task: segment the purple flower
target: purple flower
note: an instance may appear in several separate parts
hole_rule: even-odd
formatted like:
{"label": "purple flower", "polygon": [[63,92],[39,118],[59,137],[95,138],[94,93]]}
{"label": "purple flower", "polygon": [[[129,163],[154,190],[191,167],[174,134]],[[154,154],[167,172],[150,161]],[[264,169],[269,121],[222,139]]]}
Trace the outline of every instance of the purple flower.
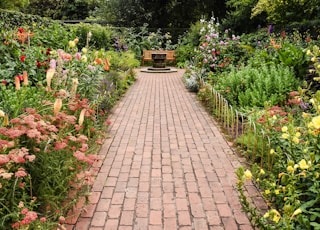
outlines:
{"label": "purple flower", "polygon": [[87,65],[89,66],[87,68],[92,71],[95,71],[96,69],[96,67],[91,65]]}
{"label": "purple flower", "polygon": [[51,59],[50,62],[50,67],[51,69],[55,69],[56,67],[56,60],[55,59]]}
{"label": "purple flower", "polygon": [[300,102],[300,107],[302,110],[306,110],[309,106],[309,104],[304,102],[303,101],[302,99]]}

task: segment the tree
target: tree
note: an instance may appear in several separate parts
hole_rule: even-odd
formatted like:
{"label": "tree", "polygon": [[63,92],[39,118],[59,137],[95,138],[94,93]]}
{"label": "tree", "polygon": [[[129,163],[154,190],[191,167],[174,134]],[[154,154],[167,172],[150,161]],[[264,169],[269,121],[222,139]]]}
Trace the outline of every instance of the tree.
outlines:
{"label": "tree", "polygon": [[252,17],[259,15],[263,12],[267,13],[267,18],[270,22],[277,23],[281,23],[283,24],[293,22],[299,22],[303,20],[309,20],[314,19],[319,16],[320,8],[319,10],[320,0],[307,0],[309,1],[303,0],[258,0],[258,1],[252,10]]}
{"label": "tree", "polygon": [[151,27],[156,28],[161,28],[170,27],[168,28],[180,27],[189,28],[190,25],[204,16],[208,18],[212,17],[212,13],[217,17],[225,17],[225,0],[148,0],[99,0],[97,10],[95,15],[115,24],[119,26],[140,26],[146,23]]}
{"label": "tree", "polygon": [[256,30],[259,25],[264,27],[267,22],[266,21],[266,17],[265,13],[263,13],[258,16],[254,18],[251,18],[252,12],[252,10],[256,4],[257,4],[258,0],[227,0],[226,4],[227,8],[227,14],[225,18],[224,18],[222,22],[222,26],[227,29],[227,28],[231,28],[233,30],[238,33],[243,33],[250,32]]}
{"label": "tree", "polygon": [[91,10],[93,10],[96,2],[92,0],[30,0],[30,5],[23,11],[26,13],[33,14],[41,16],[59,20],[72,19],[80,19],[78,20],[86,19],[89,15]]}
{"label": "tree", "polygon": [[0,9],[4,9],[17,10],[25,7],[29,4],[29,0],[1,0],[0,3]]}

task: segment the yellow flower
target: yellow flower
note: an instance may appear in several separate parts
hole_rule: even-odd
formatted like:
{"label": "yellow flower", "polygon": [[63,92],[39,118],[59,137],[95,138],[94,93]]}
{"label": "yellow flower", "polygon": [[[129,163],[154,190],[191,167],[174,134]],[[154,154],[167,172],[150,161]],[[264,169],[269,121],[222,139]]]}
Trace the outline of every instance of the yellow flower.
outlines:
{"label": "yellow flower", "polygon": [[319,129],[320,127],[320,116],[318,116],[313,118],[312,119],[312,123],[314,128]]}
{"label": "yellow flower", "polygon": [[292,140],[295,144],[299,144],[299,138],[295,136],[294,136]]}
{"label": "yellow flower", "polygon": [[265,174],[265,171],[262,169],[260,169],[260,174],[263,175]]}
{"label": "yellow flower", "polygon": [[315,100],[313,98],[309,100],[310,102],[310,103],[314,104],[315,102]]}
{"label": "yellow flower", "polygon": [[291,217],[291,219],[295,216],[296,216],[302,213],[302,211],[299,207],[297,210],[295,210]]}
{"label": "yellow flower", "polygon": [[315,178],[318,179],[319,177],[319,172],[315,172]]}
{"label": "yellow flower", "polygon": [[281,217],[282,216],[276,215],[274,215],[272,220],[276,223],[278,223]]}
{"label": "yellow flower", "polygon": [[276,152],[275,151],[274,149],[270,149],[270,153],[269,151],[270,155],[272,155]]}
{"label": "yellow flower", "polygon": [[288,165],[287,170],[289,173],[293,173],[295,169],[291,166],[289,166]]}
{"label": "yellow flower", "polygon": [[288,130],[287,126],[283,126],[281,130],[283,131],[281,132],[287,132]]}
{"label": "yellow flower", "polygon": [[252,173],[250,172],[251,171],[247,169],[244,173],[245,176],[247,180],[251,180],[252,178]]}
{"label": "yellow flower", "polygon": [[309,57],[312,53],[310,52],[312,51],[308,49],[306,53]]}
{"label": "yellow flower", "polygon": [[69,41],[69,43],[68,43],[70,48],[74,48],[76,45],[75,41]]}
{"label": "yellow flower", "polygon": [[303,118],[307,118],[311,116],[311,114],[303,112],[302,115]]}
{"label": "yellow flower", "polygon": [[286,133],[283,133],[282,136],[283,139],[288,139],[289,137],[290,136]]}
{"label": "yellow flower", "polygon": [[307,126],[309,129],[314,128],[314,126],[312,122],[309,122]]}
{"label": "yellow flower", "polygon": [[267,195],[271,193],[272,192],[268,189],[267,189],[263,192]]}
{"label": "yellow flower", "polygon": [[83,62],[87,62],[87,57],[88,56],[84,55],[82,56],[81,57],[81,61]]}
{"label": "yellow flower", "polygon": [[274,192],[277,196],[280,192],[277,188]]}
{"label": "yellow flower", "polygon": [[83,47],[81,51],[83,51],[81,52],[85,54],[88,53],[88,49],[85,47]]}
{"label": "yellow flower", "polygon": [[301,134],[300,132],[296,132],[295,136],[298,138],[302,135]]}
{"label": "yellow flower", "polygon": [[273,215],[273,219],[272,220],[277,223],[278,223],[281,217],[280,213],[276,210],[274,209],[272,209],[271,212]]}
{"label": "yellow flower", "polygon": [[266,218],[268,218],[270,216],[269,212],[266,212],[263,217]]}
{"label": "yellow flower", "polygon": [[0,110],[0,117],[4,117],[5,115],[4,111]]}
{"label": "yellow flower", "polygon": [[300,168],[303,170],[310,168],[309,167],[309,166],[306,161],[307,160],[303,159],[298,163]]}

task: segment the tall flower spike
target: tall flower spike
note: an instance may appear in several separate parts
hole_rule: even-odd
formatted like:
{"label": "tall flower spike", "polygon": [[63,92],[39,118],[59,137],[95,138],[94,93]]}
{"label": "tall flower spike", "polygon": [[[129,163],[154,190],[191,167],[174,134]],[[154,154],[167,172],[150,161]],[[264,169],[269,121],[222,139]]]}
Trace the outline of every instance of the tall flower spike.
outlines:
{"label": "tall flower spike", "polygon": [[76,93],[79,82],[77,78],[73,78],[72,80],[72,84],[71,95],[75,95]]}
{"label": "tall flower spike", "polygon": [[80,126],[83,124],[85,114],[87,110],[88,109],[82,109],[79,116],[79,121],[78,122]]}
{"label": "tall flower spike", "polygon": [[5,114],[4,117],[3,121],[2,126],[5,127],[9,125],[9,118],[8,114]]}
{"label": "tall flower spike", "polygon": [[54,103],[54,115],[58,115],[56,114],[61,110],[62,106],[62,99],[61,98],[57,98],[55,102]]}
{"label": "tall flower spike", "polygon": [[20,85],[20,79],[17,75],[15,78],[15,86],[16,90],[20,90],[21,86]]}
{"label": "tall flower spike", "polygon": [[47,72],[46,76],[47,86],[47,90],[50,91],[51,91],[51,82],[53,77],[55,73],[55,69],[50,68]]}
{"label": "tall flower spike", "polygon": [[26,86],[28,85],[28,76],[27,71],[23,71],[23,85]]}

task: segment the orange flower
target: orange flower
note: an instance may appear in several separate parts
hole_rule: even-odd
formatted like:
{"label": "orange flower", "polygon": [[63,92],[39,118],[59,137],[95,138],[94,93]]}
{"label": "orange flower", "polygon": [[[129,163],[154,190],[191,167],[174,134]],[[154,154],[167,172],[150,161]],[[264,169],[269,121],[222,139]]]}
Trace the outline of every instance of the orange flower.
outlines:
{"label": "orange flower", "polygon": [[110,63],[108,59],[106,59],[105,62],[104,66],[104,70],[107,71],[110,69]]}
{"label": "orange flower", "polygon": [[82,109],[80,113],[79,120],[78,122],[80,126],[83,124],[85,114],[87,110],[88,109]]}
{"label": "orange flower", "polygon": [[276,42],[273,38],[270,42],[271,45],[276,45]]}
{"label": "orange flower", "polygon": [[21,86],[20,88],[20,80],[19,76],[16,76],[15,79],[15,86],[16,90],[20,90]]}
{"label": "orange flower", "polygon": [[72,56],[73,55],[67,53],[63,54],[63,60],[66,61],[71,61],[72,60]]}
{"label": "orange flower", "polygon": [[100,58],[96,58],[95,61],[95,63],[99,65],[100,64],[102,64],[102,60]]}
{"label": "orange flower", "polygon": [[279,45],[273,45],[274,49],[278,49],[282,47]]}
{"label": "orange flower", "polygon": [[55,69],[51,68],[47,71],[46,75],[47,87],[48,92],[49,91],[51,91],[51,81],[55,73]]}
{"label": "orange flower", "polygon": [[23,82],[24,86],[27,86],[28,84],[28,76],[27,71],[23,71]]}
{"label": "orange flower", "polygon": [[57,113],[61,110],[62,106],[62,99],[61,98],[57,98],[54,103],[54,114],[57,115]]}

